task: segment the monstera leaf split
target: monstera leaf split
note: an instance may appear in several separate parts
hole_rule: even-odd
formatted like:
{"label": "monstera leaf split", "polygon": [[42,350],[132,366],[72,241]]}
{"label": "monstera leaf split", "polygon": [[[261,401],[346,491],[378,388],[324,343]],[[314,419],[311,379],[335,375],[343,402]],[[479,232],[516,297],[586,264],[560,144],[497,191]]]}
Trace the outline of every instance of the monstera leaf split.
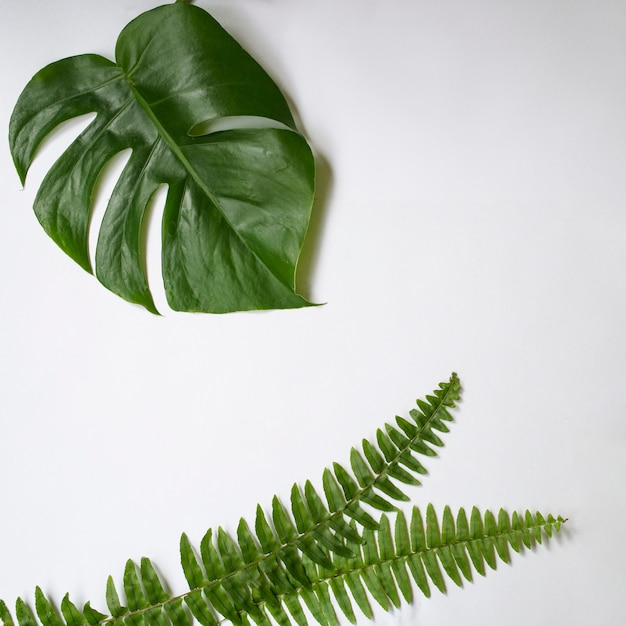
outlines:
{"label": "monstera leaf split", "polygon": [[162,272],[168,304],[175,310],[221,313],[242,310],[303,307],[312,304],[295,292],[295,272],[310,217],[314,191],[314,160],[309,146],[296,127],[284,95],[257,62],[204,10],[181,1],[146,12],[128,24],[119,35],[114,62],[91,53],[54,62],[36,74],[19,97],[10,122],[10,147],[17,170],[23,183],[38,148],[46,136],[62,122],[83,114],[96,112],[95,118],[54,164],[42,183],[33,206],[38,219],[49,236],[84,269],[92,273],[88,242],[94,190],[104,167],[118,152],[132,150],[113,192],[100,227],[94,265],[98,280],[121,297],[157,313],[147,280],[142,239],[150,200],[161,185],[168,186],[162,225]]}
{"label": "monstera leaf split", "polygon": [[459,398],[460,384],[455,374],[414,407],[407,418],[399,417],[377,430],[374,440],[364,439],[360,447],[351,449],[348,467],[336,463],[322,472],[322,494],[310,483],[292,485],[289,507],[275,496],[268,511],[259,506],[253,526],[241,519],[234,535],[221,528],[208,530],[196,550],[185,533],[180,540],[181,565],[189,588],[181,593],[171,594],[148,558],[127,562],[123,576],[123,595],[110,576],[106,588],[107,614],[94,609],[88,601],[81,610],[66,595],[58,607],[37,587],[34,611],[20,598],[15,604],[16,623],[7,605],[0,600],[0,621],[3,626],[188,626],[216,626],[226,620],[237,626],[308,626],[306,611],[322,626],[338,626],[339,611],[353,624],[359,612],[367,618],[373,618],[373,601],[386,611],[412,600],[416,591],[429,597],[433,587],[445,593],[448,581],[459,586],[511,559],[511,553],[529,549],[558,532],[566,519],[532,512],[514,513],[458,509],[455,515],[447,505],[439,515],[430,503],[423,511],[414,506],[408,515],[395,504],[408,500],[407,487],[418,486],[426,471],[424,464],[444,444],[440,436],[450,430],[451,410]]}

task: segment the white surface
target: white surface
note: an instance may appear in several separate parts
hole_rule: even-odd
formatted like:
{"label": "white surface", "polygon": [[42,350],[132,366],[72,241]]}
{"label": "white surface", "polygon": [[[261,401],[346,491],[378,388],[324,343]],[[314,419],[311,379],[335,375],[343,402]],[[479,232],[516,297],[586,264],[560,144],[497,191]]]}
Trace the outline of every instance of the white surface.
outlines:
{"label": "white surface", "polygon": [[[257,57],[290,97],[320,162],[320,195],[300,283],[308,296],[327,305],[307,310],[211,317],[169,313],[159,319],[116,298],[64,256],[42,232],[30,208],[40,179],[68,139],[59,136],[41,153],[22,192],[5,144],[0,153],[1,424],[0,449],[0,595],[11,604],[17,595],[30,598],[37,583],[57,601],[65,593],[103,608],[106,575],[120,579],[126,558],[152,557],[176,591],[185,588],[178,565],[178,536],[185,530],[196,543],[210,525],[234,530],[239,515],[252,519],[257,501],[268,506],[274,492],[286,498],[292,481],[320,480],[323,466],[347,459],[349,448],[457,370],[466,389],[455,425],[423,488],[412,492],[417,503],[539,509],[571,518],[561,538],[466,587],[377,617],[377,624],[437,624],[612,626],[626,623],[623,590],[626,460],[626,275],[626,4],[611,0],[585,1],[266,0],[199,0]],[[30,76],[50,61],[87,51],[112,56],[116,35],[129,19],[158,4],[153,0],[26,0],[4,4],[0,33],[3,84],[0,115],[5,134],[13,104]]]}

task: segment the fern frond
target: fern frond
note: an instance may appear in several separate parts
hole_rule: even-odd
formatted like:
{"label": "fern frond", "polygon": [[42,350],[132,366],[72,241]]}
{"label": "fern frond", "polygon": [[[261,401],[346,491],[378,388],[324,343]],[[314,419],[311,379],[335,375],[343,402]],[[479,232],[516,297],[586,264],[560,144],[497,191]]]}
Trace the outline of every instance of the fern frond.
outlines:
{"label": "fern frond", "polygon": [[[234,538],[221,528],[207,531],[197,551],[184,533],[180,543],[181,565],[190,590],[174,597],[166,590],[149,559],[143,558],[139,565],[129,560],[124,571],[122,595],[109,577],[106,588],[107,615],[93,609],[88,602],[81,611],[65,596],[58,608],[37,587],[34,611],[18,598],[15,612],[19,626],[45,626],[191,626],[194,618],[201,626],[216,626],[225,619],[237,626],[271,626],[270,618],[280,626],[307,625],[302,603],[322,626],[337,624],[335,606],[351,621],[355,620],[353,601],[367,617],[372,616],[370,598],[386,608],[412,598],[412,582],[428,596],[431,584],[445,592],[445,575],[459,585],[474,572],[485,574],[485,563],[494,568],[498,559],[508,561],[508,545],[518,551],[558,529],[563,520],[529,514],[511,516],[472,511],[469,520],[461,508],[455,519],[447,507],[440,522],[431,506],[427,508],[425,525],[418,509],[414,509],[409,523],[392,501],[407,500],[404,485],[420,485],[417,477],[426,473],[422,457],[436,455],[436,448],[444,445],[439,434],[447,432],[451,409],[459,398],[460,384],[455,374],[424,400],[419,400],[409,419],[396,417],[396,425],[386,424],[376,432],[375,441],[363,440],[360,450],[350,450],[350,471],[336,463],[322,474],[323,498],[308,480],[303,487],[293,484],[289,509],[275,496],[268,513],[258,505],[253,530],[242,518]],[[16,626],[4,602],[0,601],[0,616],[3,626]],[[375,519],[365,506],[382,511],[380,519]],[[387,513],[396,513],[393,531]]]}
{"label": "fern frond", "polygon": [[[474,573],[485,575],[484,563],[495,569],[498,561],[510,563],[509,546],[518,553],[524,546],[531,548],[545,537],[552,537],[566,520],[550,515],[545,518],[539,513],[532,514],[527,511],[523,517],[514,512],[511,519],[502,509],[497,518],[488,510],[483,515],[475,508],[471,511],[472,525],[468,528],[466,512],[461,508],[454,519],[449,507],[445,508],[441,519],[437,516],[433,507],[429,505],[424,519],[420,510],[414,506],[409,523],[401,511],[397,513],[393,526],[386,514],[382,515],[378,531],[367,529],[363,532],[365,541],[351,560],[337,555],[332,556],[334,568],[331,572],[311,563],[309,567],[312,586],[310,591],[324,607],[326,622],[313,614],[323,626],[337,621],[328,617],[337,607],[352,624],[355,620],[353,601],[367,618],[373,615],[370,600],[374,600],[385,610],[400,606],[402,601],[412,602],[414,586],[427,596],[431,596],[431,585],[445,593],[448,579],[461,587],[464,579],[471,582]],[[329,603],[327,590],[332,590],[335,602]]]}
{"label": "fern frond", "polygon": [[[337,613],[342,613],[353,624],[356,620],[355,607],[370,619],[373,615],[372,599],[386,611],[412,599],[416,588],[429,598],[432,586],[445,593],[448,580],[462,587],[464,579],[471,582],[475,573],[485,576],[485,563],[493,570],[499,561],[510,563],[509,547],[518,552],[553,536],[566,520],[527,511],[522,516],[515,512],[510,516],[501,509],[497,517],[489,509],[482,514],[475,507],[468,518],[462,507],[454,517],[448,506],[439,518],[431,504],[424,515],[414,506],[409,521],[401,510],[397,512],[393,525],[386,513],[381,515],[378,530],[366,528],[363,532],[363,542],[351,557],[330,553],[332,568],[326,568],[303,554],[300,562],[306,574],[306,582],[299,581],[291,576],[286,566],[276,559],[265,573],[259,568],[246,569],[234,542],[228,547],[223,543],[230,541],[221,529],[215,537],[204,538],[201,557],[190,555],[191,546],[182,549],[189,560],[185,574],[201,577],[193,582],[203,585],[183,596],[192,614],[202,626],[216,626],[226,619],[234,624],[247,626],[251,621],[260,626],[271,626],[270,616],[281,626],[307,626],[303,603],[321,626],[335,626],[338,622]],[[107,584],[107,603],[112,616],[98,622],[142,626],[190,626],[190,620],[182,605],[183,597],[169,598],[150,561],[144,558],[139,569],[131,560],[126,565],[123,584],[128,608],[123,607],[112,581]],[[35,598],[36,613],[44,626],[80,626],[92,622],[64,597],[60,613],[37,587]],[[36,626],[35,614],[19,600],[16,611],[19,626]],[[220,550],[231,552],[239,565],[229,574],[224,574],[224,560],[214,561]],[[13,620],[4,603],[0,601],[0,617],[6,626],[13,626]],[[207,579],[220,571],[221,578]]]}
{"label": "fern frond", "polygon": [[[352,558],[364,540],[353,521],[369,531],[378,530],[379,522],[364,508],[363,504],[388,513],[397,510],[391,500],[409,500],[400,484],[420,485],[417,476],[427,473],[420,457],[437,455],[435,448],[444,444],[434,431],[445,433],[449,430],[445,423],[452,421],[450,410],[460,398],[460,382],[455,373],[424,400],[417,400],[417,407],[410,412],[411,421],[396,416],[396,426],[387,424],[376,432],[376,441],[362,440],[362,452],[353,447],[350,456],[351,472],[336,462],[322,474],[323,499],[308,480],[303,489],[295,483],[290,491],[290,511],[274,496],[269,517],[259,505],[257,510],[253,534],[244,519],[240,520],[236,541],[220,528],[217,543],[213,543],[210,529],[201,542],[200,558],[196,555],[186,535],[181,538],[181,561],[190,590],[203,590],[185,597],[185,603],[202,626],[213,626],[210,615],[212,610],[237,624],[239,619],[233,610],[237,606],[249,607],[263,597],[274,610],[273,619],[284,620],[276,598],[289,595],[294,588],[310,588],[311,584],[307,561],[333,572],[335,557]],[[319,610],[312,597],[305,593],[305,601],[310,610]],[[290,611],[295,620],[301,619],[297,605],[291,605]]]}

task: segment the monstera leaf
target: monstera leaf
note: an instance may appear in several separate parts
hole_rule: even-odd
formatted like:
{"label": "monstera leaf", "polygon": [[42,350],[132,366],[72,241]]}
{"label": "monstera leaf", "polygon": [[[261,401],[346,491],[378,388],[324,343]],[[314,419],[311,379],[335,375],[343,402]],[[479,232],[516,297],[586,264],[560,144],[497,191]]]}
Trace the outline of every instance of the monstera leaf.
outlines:
{"label": "monstera leaf", "polygon": [[115,63],[95,53],[71,57],[49,65],[34,76],[18,99],[10,124],[10,147],[22,183],[42,140],[64,120],[95,111],[96,117],[54,164],[42,183],[33,206],[39,221],[55,242],[83,268],[91,273],[88,239],[94,189],[104,166],[118,153],[129,148],[132,152],[115,186],[99,231],[95,262],[97,278],[111,291],[156,313],[145,270],[142,231],[152,196],[162,184],[168,187],[162,226],[162,272],[168,301],[172,309],[220,313],[241,310],[302,307],[311,304],[295,292],[295,270],[310,217],[314,183],[314,161],[308,144],[298,132],[286,100],[270,77],[205,10],[179,2],[146,12],[128,24],[118,38]]}

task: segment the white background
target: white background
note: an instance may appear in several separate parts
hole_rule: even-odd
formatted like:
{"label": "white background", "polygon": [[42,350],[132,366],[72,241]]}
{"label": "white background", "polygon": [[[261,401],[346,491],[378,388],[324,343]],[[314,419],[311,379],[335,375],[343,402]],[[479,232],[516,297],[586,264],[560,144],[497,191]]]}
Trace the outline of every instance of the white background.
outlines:
{"label": "white background", "polygon": [[[80,125],[71,124],[42,150],[22,191],[5,143],[0,149],[0,594],[10,605],[18,595],[31,599],[37,583],[58,602],[64,593],[103,609],[106,575],[120,580],[126,558],[152,557],[177,592],[185,589],[176,546],[183,530],[197,543],[209,526],[234,530],[240,515],[252,521],[257,501],[268,507],[274,492],[287,499],[292,481],[320,483],[323,466],[348,459],[348,450],[458,370],[465,389],[455,425],[423,488],[410,491],[416,504],[541,510],[570,518],[559,539],[460,589],[377,616],[377,624],[614,626],[625,623],[626,343],[626,6],[622,1],[248,0],[198,0],[261,62],[287,94],[318,157],[318,199],[298,281],[304,294],[326,306],[304,310],[210,316],[167,312],[157,287],[157,300],[166,314],[158,318],[111,295],[53,245],[30,210],[39,181]],[[4,0],[0,32],[2,87],[0,118],[5,137],[11,110],[23,86],[39,68],[62,57],[93,51],[112,58],[116,35],[129,20],[158,3],[154,0]],[[151,279],[158,273],[158,242],[150,247]]]}

